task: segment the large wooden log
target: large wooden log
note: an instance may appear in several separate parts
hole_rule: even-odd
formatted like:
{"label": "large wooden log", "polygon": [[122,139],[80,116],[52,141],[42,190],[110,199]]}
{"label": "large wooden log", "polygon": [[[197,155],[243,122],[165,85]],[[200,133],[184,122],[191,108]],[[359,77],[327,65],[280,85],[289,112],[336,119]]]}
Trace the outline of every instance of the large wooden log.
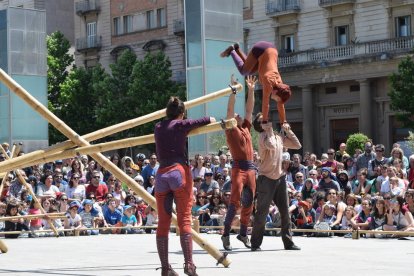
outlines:
{"label": "large wooden log", "polygon": [[[163,109],[158,111],[108,127],[92,132],[81,137],[90,142],[124,130],[144,124],[161,118],[165,116],[165,109]],[[38,150],[21,156],[9,161],[4,161],[0,163],[0,172],[28,166],[32,160],[36,160],[45,155],[49,155],[76,146],[74,142],[69,140],[52,146],[43,150]],[[229,87],[186,102],[185,103],[186,110],[188,109],[214,100],[232,93],[232,89]],[[9,76],[0,68],[0,80],[8,86],[12,90],[13,86],[9,79]],[[240,83],[234,86],[239,92],[243,87]],[[32,106],[38,112],[39,107]]]}
{"label": "large wooden log", "polygon": [[[61,120],[40,103],[22,87],[3,71],[0,68],[0,80],[19,97],[35,110],[50,123],[75,144],[78,146],[88,146],[90,145],[86,139],[79,135],[70,128]],[[127,175],[119,168],[103,155],[100,153],[95,153],[90,155],[103,167],[113,174],[117,178],[128,185],[132,189],[148,203],[153,207],[156,208],[156,203],[155,199],[131,178]],[[219,262],[223,264],[226,268],[230,264],[230,260],[222,253],[210,243],[202,238],[199,234],[192,230],[193,240],[201,247],[205,250]],[[174,213],[172,219],[172,220],[175,225],[177,225],[177,219]]]}
{"label": "large wooden log", "polygon": [[36,218],[45,218],[46,216],[50,218],[50,219],[65,218],[65,213],[49,213],[45,214],[40,214],[24,215],[18,216],[4,217],[0,217],[0,221],[3,221],[17,219],[21,219],[28,220]]}
{"label": "large wooden log", "polygon": [[[36,164],[45,163],[53,161],[60,159],[70,158],[82,154],[88,154],[99,152],[104,152],[121,148],[132,147],[147,144],[154,143],[155,139],[153,134],[143,136],[118,140],[104,143],[70,149],[50,155],[42,156],[42,158],[33,161],[29,164]],[[192,130],[189,134],[189,136],[192,136],[222,130],[221,122],[215,122],[199,128]],[[237,126],[237,121],[233,118],[234,119],[224,120],[224,126],[227,130]]]}

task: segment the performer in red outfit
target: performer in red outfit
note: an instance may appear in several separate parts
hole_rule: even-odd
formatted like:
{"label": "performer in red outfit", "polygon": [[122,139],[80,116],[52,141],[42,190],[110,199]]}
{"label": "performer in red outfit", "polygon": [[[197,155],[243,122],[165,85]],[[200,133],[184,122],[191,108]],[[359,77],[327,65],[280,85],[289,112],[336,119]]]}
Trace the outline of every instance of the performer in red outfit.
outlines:
{"label": "performer in red outfit", "polygon": [[166,109],[167,119],[156,124],[154,132],[157,155],[160,165],[156,175],[155,196],[156,198],[159,220],[156,238],[158,252],[162,267],[162,276],[173,276],[178,275],[171,267],[168,260],[168,236],[171,222],[173,201],[175,200],[176,206],[178,224],[180,231],[180,239],[185,261],[184,274],[196,276],[196,267],[193,262],[192,257],[191,211],[193,200],[193,184],[191,172],[187,163],[186,138],[188,134],[192,129],[215,122],[215,118],[205,117],[196,120],[188,119],[184,119],[185,107],[183,102],[176,97],[172,97],[169,101]]}
{"label": "performer in red outfit", "polygon": [[223,246],[225,250],[232,250],[230,243],[230,236],[231,224],[236,214],[236,210],[240,208],[241,201],[240,233],[237,237],[246,247],[250,248],[250,242],[247,236],[247,228],[250,220],[250,216],[253,209],[253,202],[256,185],[256,168],[253,162],[253,150],[251,134],[250,133],[254,103],[254,88],[257,78],[249,76],[246,81],[248,88],[248,93],[245,111],[245,119],[241,118],[240,115],[234,113],[235,94],[230,95],[227,110],[227,119],[235,118],[237,121],[237,127],[226,131],[226,140],[233,158],[233,165],[231,171],[231,177],[232,181],[231,190],[231,198],[224,224],[224,232],[222,238]]}
{"label": "performer in red outfit", "polygon": [[281,101],[277,102],[277,107],[279,115],[280,124],[282,125],[286,120],[284,104],[291,96],[291,91],[289,86],[283,83],[277,67],[278,54],[277,50],[271,42],[261,41],[253,45],[253,47],[247,56],[241,51],[238,44],[234,44],[221,53],[221,57],[227,57],[231,55],[240,73],[244,76],[251,75],[258,71],[260,83],[261,83],[263,87],[262,110],[263,118],[263,123],[268,123],[269,103],[272,91],[275,91],[276,95],[280,97]]}

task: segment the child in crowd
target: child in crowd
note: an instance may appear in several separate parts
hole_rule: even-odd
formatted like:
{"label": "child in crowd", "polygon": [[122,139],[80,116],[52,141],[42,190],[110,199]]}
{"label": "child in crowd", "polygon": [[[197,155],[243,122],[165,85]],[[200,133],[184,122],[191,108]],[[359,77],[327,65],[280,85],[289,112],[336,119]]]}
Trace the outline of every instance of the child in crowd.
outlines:
{"label": "child in crowd", "polygon": [[72,201],[69,206],[69,209],[65,216],[66,216],[64,226],[65,229],[71,229],[75,230],[73,232],[67,231],[66,234],[68,236],[73,235],[77,236],[80,232],[78,231],[81,227],[81,223],[82,219],[78,213],[79,206],[80,204],[76,201]]}
{"label": "child in crowd", "polygon": [[[19,206],[18,203],[14,202],[9,202],[7,205],[6,209],[5,216],[10,217],[16,217],[15,219],[7,220],[5,222],[5,226],[4,231],[20,231],[24,230],[28,231],[29,229],[22,218],[19,218],[18,210]],[[5,238],[18,238],[20,234],[5,234]]]}
{"label": "child in crowd", "polygon": [[[39,218],[34,218],[30,220],[30,231],[32,231],[43,230],[42,225],[42,218],[38,217]],[[28,210],[29,215],[36,215],[41,214],[39,203],[36,203],[33,199],[30,204],[29,211]],[[33,237],[45,236],[44,235],[44,233],[36,233],[32,232],[30,235]]]}
{"label": "child in crowd", "polygon": [[329,224],[330,226],[334,221],[335,223],[336,218],[335,213],[336,209],[335,205],[331,204],[325,204],[323,208],[323,222],[325,222]]}
{"label": "child in crowd", "polygon": [[124,234],[134,234],[138,232],[136,228],[130,228],[137,226],[137,220],[134,214],[135,208],[129,205],[125,205],[123,209],[124,209],[124,214],[121,219],[123,228],[124,227],[129,227],[127,228],[122,229],[121,233]]}
{"label": "child in crowd", "polygon": [[[53,223],[53,225],[58,231],[58,235],[60,236],[64,236],[64,232],[58,230],[63,230],[64,228],[62,224],[62,222],[60,218],[56,218],[58,219],[50,219],[50,221],[46,219],[43,219],[42,222],[44,226],[43,228],[44,230],[48,230],[52,229],[51,224],[49,223]],[[49,209],[49,213],[57,213],[57,209],[58,210],[56,206],[51,206]],[[47,232],[46,231],[45,236],[54,236],[54,233],[52,232]]]}
{"label": "child in crowd", "polygon": [[[345,209],[345,213],[341,221],[341,230],[353,230],[353,222],[352,220],[355,215],[356,217],[356,213],[355,210],[353,206],[347,206]],[[352,233],[348,233],[343,237],[347,238],[351,238],[352,237]]]}
{"label": "child in crowd", "polygon": [[[147,226],[156,226],[158,223],[158,214],[156,210],[154,208],[150,207],[150,211],[147,216],[146,225]],[[156,232],[155,229],[153,229],[149,228],[144,231],[147,233],[154,233]]]}
{"label": "child in crowd", "polygon": [[371,200],[365,199],[363,199],[361,203],[362,209],[362,211],[353,219],[354,229],[368,230],[372,219],[370,216],[371,214]]}
{"label": "child in crowd", "polygon": [[[4,217],[5,216],[6,208],[7,205],[5,203],[1,202],[0,203],[0,217]],[[0,231],[4,231],[5,224],[4,221],[0,221]]]}
{"label": "child in crowd", "polygon": [[80,233],[82,235],[98,235],[99,231],[95,229],[89,229],[91,228],[95,228],[96,226],[96,218],[100,218],[98,213],[93,207],[93,201],[89,199],[88,199],[83,202],[83,211],[79,214],[81,218],[82,230]]}

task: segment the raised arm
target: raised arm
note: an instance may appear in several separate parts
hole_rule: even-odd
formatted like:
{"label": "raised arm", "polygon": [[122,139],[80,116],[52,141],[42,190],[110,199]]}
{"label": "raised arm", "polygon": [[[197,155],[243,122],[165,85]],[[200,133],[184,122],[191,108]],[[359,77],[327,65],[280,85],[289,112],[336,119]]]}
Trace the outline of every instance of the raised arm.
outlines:
{"label": "raised arm", "polygon": [[248,88],[246,105],[245,114],[245,119],[251,123],[252,121],[252,114],[253,112],[255,99],[254,98],[254,90],[257,79],[255,76],[247,76],[246,81],[247,86]]}
{"label": "raised arm", "polygon": [[[227,113],[226,120],[234,118],[234,108],[236,97],[236,92],[232,92],[234,93],[230,94],[227,107]],[[233,85],[237,84],[237,81],[234,80],[234,75],[231,75],[231,85]]]}

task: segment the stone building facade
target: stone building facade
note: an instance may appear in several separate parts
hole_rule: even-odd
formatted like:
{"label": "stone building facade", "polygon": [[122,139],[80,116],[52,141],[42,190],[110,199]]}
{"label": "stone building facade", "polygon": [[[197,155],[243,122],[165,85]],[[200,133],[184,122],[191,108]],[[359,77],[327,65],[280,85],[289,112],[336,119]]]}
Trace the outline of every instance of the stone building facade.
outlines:
{"label": "stone building facade", "polygon": [[[338,148],[340,142],[345,142],[350,133],[361,132],[373,139],[374,143],[383,143],[389,153],[393,143],[404,139],[408,133],[394,118],[394,113],[390,108],[390,100],[387,94],[390,90],[388,78],[391,73],[396,72],[400,60],[412,52],[414,46],[413,25],[414,0],[320,0],[316,1],[292,0],[251,0],[251,18],[244,21],[246,48],[250,48],[257,41],[264,40],[274,42],[279,51],[279,65],[283,81],[292,86],[293,96],[286,106],[288,120],[302,141],[304,151],[320,153],[331,147]],[[274,104],[272,108],[274,122],[278,118],[276,109]]]}
{"label": "stone building facade", "polygon": [[147,52],[162,49],[172,62],[173,79],[181,82],[185,81],[184,29],[183,0],[160,0],[154,1],[138,0],[82,0],[75,2],[75,32],[77,52],[75,58],[76,64],[88,67],[96,65],[98,62],[108,69],[110,64],[115,62],[120,52],[124,49],[132,49],[137,55],[141,59]]}

